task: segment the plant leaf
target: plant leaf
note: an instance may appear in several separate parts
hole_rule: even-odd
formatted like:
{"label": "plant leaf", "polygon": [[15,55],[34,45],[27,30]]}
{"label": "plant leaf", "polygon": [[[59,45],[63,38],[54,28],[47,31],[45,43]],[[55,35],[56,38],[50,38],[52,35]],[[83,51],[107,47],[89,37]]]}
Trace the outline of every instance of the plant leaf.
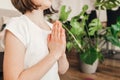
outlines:
{"label": "plant leaf", "polygon": [[67,49],[69,53],[73,47],[73,43],[68,41],[66,47],[67,45]]}
{"label": "plant leaf", "polygon": [[71,21],[70,24],[72,27],[70,30],[74,35],[78,35],[83,33],[84,30],[81,26],[80,28],[80,23],[78,21],[74,20],[75,21]]}
{"label": "plant leaf", "polygon": [[114,45],[120,47],[120,43],[119,39],[118,39],[111,35],[108,35],[104,38],[113,44]]}
{"label": "plant leaf", "polygon": [[92,65],[96,60],[98,57],[98,53],[95,48],[91,48],[91,46],[89,49],[85,50],[85,52],[81,54],[80,55],[80,59],[87,64],[88,64]]}
{"label": "plant leaf", "polygon": [[102,9],[110,9],[120,6],[120,0],[96,0],[95,5],[97,8]]}
{"label": "plant leaf", "polygon": [[102,29],[102,25],[99,19],[93,19],[91,23],[89,25],[89,35],[92,36],[96,33],[95,32],[99,31],[98,30]]}
{"label": "plant leaf", "polygon": [[118,17],[117,22],[117,23],[113,25],[109,28],[108,27],[107,35],[106,33],[105,39],[110,42],[114,45],[120,47],[120,42],[118,36],[119,38],[120,28],[120,17]]}
{"label": "plant leaf", "polygon": [[59,20],[62,22],[67,20],[68,19],[69,15],[71,12],[71,10],[66,11],[66,6],[64,4],[61,8],[60,13]]}
{"label": "plant leaf", "polygon": [[113,25],[112,25],[110,29],[111,29],[111,32],[114,37],[117,38],[117,35],[120,30],[120,26],[116,24],[115,24]]}

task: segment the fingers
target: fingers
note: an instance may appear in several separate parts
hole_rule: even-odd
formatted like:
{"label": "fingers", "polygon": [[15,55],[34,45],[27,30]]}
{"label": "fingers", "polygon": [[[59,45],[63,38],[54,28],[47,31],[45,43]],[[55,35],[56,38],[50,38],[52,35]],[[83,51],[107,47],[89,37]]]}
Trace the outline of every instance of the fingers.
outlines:
{"label": "fingers", "polygon": [[66,40],[65,33],[64,27],[63,29],[62,27],[62,23],[61,23],[58,21],[56,21],[53,26],[53,29],[51,35],[52,33],[52,38],[54,38],[54,40],[59,39],[59,40],[61,39],[64,40],[62,39]]}
{"label": "fingers", "polygon": [[65,39],[63,40],[66,40],[65,31],[63,27],[62,28],[62,23],[60,21],[56,21],[58,24],[59,29],[60,27],[60,38],[64,39],[63,38]]}
{"label": "fingers", "polygon": [[60,36],[62,40],[66,40],[65,30],[63,29],[61,29],[61,35]]}
{"label": "fingers", "polygon": [[56,39],[60,39],[60,28],[57,22],[55,24],[54,22],[52,33],[52,38]]}
{"label": "fingers", "polygon": [[47,39],[48,43],[51,39],[51,34],[49,34]]}
{"label": "fingers", "polygon": [[57,23],[56,23],[53,25],[53,29],[51,35],[52,33],[52,39],[57,40],[55,39],[59,38],[59,28]]}
{"label": "fingers", "polygon": [[59,25],[55,24],[53,28],[53,36],[56,37],[57,37],[58,33],[57,35],[58,30],[57,27]]}
{"label": "fingers", "polygon": [[58,27],[62,28],[62,23],[60,21],[56,21],[57,24],[58,22]]}

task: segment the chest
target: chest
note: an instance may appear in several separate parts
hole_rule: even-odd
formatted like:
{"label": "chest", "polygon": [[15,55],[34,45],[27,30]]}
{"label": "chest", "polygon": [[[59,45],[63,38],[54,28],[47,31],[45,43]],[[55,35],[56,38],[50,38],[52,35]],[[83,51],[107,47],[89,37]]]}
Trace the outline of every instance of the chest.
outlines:
{"label": "chest", "polygon": [[35,27],[30,27],[29,32],[28,30],[29,42],[28,47],[26,52],[25,59],[25,65],[29,67],[35,64],[41,60],[47,55],[49,54],[49,53],[47,42],[47,38],[49,33],[50,35],[50,32],[46,31],[43,30]]}

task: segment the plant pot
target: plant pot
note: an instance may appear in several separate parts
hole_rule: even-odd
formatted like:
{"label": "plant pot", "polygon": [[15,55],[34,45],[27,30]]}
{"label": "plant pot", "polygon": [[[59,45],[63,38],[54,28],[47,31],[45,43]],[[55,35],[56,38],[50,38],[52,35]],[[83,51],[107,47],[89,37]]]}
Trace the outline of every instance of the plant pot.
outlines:
{"label": "plant pot", "polygon": [[89,74],[97,72],[96,71],[98,66],[99,60],[98,59],[92,64],[94,65],[91,65],[81,62],[81,66],[79,67],[81,67],[81,71],[85,73],[89,73]]}

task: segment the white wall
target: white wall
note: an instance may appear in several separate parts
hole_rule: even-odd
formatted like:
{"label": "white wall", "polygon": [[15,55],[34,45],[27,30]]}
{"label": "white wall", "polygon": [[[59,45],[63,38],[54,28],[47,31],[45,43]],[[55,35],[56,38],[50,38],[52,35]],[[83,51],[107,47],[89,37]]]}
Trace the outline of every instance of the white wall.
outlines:
{"label": "white wall", "polygon": [[0,0],[0,8],[3,9],[16,10],[13,6],[11,2],[11,0]]}
{"label": "white wall", "polygon": [[81,0],[61,0],[61,5],[66,5],[66,6],[71,8],[72,10],[71,15],[70,13],[69,19],[72,19],[70,18],[80,13],[81,9],[81,5],[80,4]]}

